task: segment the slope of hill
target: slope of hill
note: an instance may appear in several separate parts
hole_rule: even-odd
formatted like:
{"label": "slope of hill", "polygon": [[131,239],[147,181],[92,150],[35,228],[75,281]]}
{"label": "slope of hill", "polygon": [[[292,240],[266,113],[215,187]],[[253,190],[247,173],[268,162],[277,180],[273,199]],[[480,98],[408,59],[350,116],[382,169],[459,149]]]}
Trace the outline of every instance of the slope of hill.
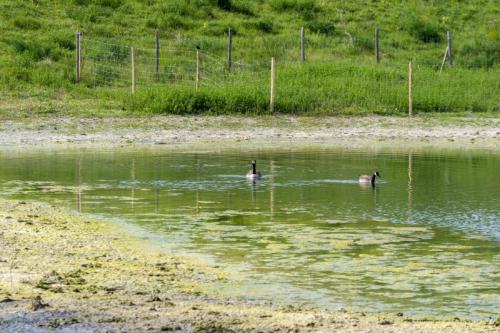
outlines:
{"label": "slope of hill", "polygon": [[[24,96],[47,101],[56,99],[91,100],[94,108],[101,108],[105,105],[120,106],[130,110],[183,113],[269,112],[268,99],[268,69],[271,56],[275,56],[278,63],[276,112],[356,112],[397,113],[406,110],[406,67],[411,58],[415,65],[415,111],[498,111],[500,44],[500,7],[496,0],[447,1],[394,1],[260,0],[74,0],[70,1],[42,0],[24,1],[4,0],[0,5],[0,87],[2,94],[12,101]],[[137,48],[138,92],[132,98],[125,88],[129,86],[129,46]],[[81,83],[75,84],[75,34],[76,30],[84,32],[83,44],[84,64]],[[194,84],[194,46],[201,47],[203,62],[203,90],[197,95],[192,88]],[[446,31],[451,31],[453,38],[453,68],[446,68],[440,76],[438,71],[446,45]],[[230,26],[234,34],[232,55],[236,71],[229,80],[225,66],[227,47],[227,30]],[[162,53],[158,77],[152,78],[150,74],[154,71],[154,31],[159,32]],[[376,26],[380,26],[381,64],[375,65],[373,35]],[[306,64],[300,65],[299,34],[301,26],[306,28]],[[4,102],[3,107],[8,108],[15,104]]]}

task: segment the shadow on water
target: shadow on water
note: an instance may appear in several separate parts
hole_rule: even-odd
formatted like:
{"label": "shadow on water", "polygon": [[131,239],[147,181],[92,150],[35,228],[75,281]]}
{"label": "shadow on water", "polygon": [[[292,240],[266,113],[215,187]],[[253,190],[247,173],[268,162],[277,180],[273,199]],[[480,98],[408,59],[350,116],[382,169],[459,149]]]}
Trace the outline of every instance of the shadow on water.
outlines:
{"label": "shadow on water", "polygon": [[[229,296],[274,300],[280,302],[303,302],[330,308],[341,306],[373,311],[403,311],[410,314],[485,318],[498,312],[500,289],[497,282],[500,277],[500,211],[498,203],[500,192],[499,156],[486,153],[408,154],[358,153],[322,150],[309,152],[262,151],[255,156],[231,153],[209,153],[77,152],[24,153],[0,152],[0,189],[3,197],[41,200],[70,207],[84,213],[98,214],[137,226],[153,241],[173,251],[200,256],[216,262],[230,273],[232,283],[223,282],[211,286]],[[245,177],[248,161],[257,157],[264,178],[248,181]],[[383,177],[373,187],[360,185],[357,176],[379,169]]]}

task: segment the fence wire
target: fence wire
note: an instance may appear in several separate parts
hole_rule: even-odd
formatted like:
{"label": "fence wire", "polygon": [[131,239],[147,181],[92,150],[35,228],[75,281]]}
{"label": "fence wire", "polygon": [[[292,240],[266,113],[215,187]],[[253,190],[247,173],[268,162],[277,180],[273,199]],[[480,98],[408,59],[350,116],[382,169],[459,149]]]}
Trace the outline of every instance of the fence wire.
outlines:
{"label": "fence wire", "polygon": [[[383,112],[401,112],[408,108],[408,76],[407,67],[391,68],[367,63],[354,65],[347,60],[333,63],[319,62],[310,62],[311,66],[303,66],[300,60],[294,59],[288,62],[279,59],[276,80],[276,98],[278,102],[285,101],[286,106],[309,109],[319,105],[329,108],[343,108],[347,107],[366,108]],[[413,89],[413,104],[416,111],[448,111],[452,110],[475,111],[496,111],[500,109],[497,97],[500,92],[500,84],[494,71],[472,71],[458,68],[441,72],[437,69],[417,64],[414,68]],[[197,50],[179,46],[166,45],[159,48],[157,57],[155,48],[134,48],[134,71],[135,85],[136,89],[177,85],[182,85],[194,88],[197,77]],[[132,87],[132,45],[123,45],[118,42],[85,36],[82,46],[82,82],[91,87]],[[199,87],[225,88],[234,87],[260,89],[264,94],[269,91],[270,81],[270,59],[251,62],[240,57],[233,60],[229,70],[226,57],[198,49],[200,60]]]}
{"label": "fence wire", "polygon": [[[168,46],[159,48],[157,58],[155,48],[134,48],[134,73],[136,86],[155,86],[163,84],[190,84],[195,85],[197,64],[196,49]],[[132,85],[132,46],[119,44],[120,43],[86,37],[82,47],[82,79],[87,85],[92,87],[105,86],[123,87]],[[200,57],[200,86],[221,86],[243,81],[252,83],[265,81],[269,71],[256,64],[247,64],[237,61],[232,63],[231,69],[228,68],[227,59],[204,51],[199,51]]]}

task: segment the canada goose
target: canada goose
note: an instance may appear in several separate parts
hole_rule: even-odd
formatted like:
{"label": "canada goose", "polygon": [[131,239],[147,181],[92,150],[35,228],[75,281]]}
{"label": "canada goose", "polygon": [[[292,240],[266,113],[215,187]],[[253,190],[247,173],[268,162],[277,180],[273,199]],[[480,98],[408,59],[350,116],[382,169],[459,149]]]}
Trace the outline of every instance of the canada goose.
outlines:
{"label": "canada goose", "polygon": [[252,168],[251,170],[247,172],[246,177],[248,179],[260,179],[262,176],[261,172],[257,171],[256,170],[256,162],[254,159],[251,164],[252,164]]}
{"label": "canada goose", "polygon": [[374,186],[376,177],[381,177],[378,171],[375,171],[372,176],[365,175],[361,175],[359,178],[359,183],[364,184],[371,183],[372,186]]}

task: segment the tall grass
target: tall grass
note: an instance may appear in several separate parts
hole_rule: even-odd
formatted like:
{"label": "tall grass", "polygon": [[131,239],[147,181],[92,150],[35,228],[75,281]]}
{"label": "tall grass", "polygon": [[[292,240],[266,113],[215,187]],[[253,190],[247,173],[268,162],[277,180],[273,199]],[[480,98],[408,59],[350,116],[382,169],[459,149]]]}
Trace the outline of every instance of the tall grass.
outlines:
{"label": "tall grass", "polygon": [[[338,114],[355,114],[369,112],[379,114],[406,114],[408,108],[407,71],[368,65],[356,66],[343,62],[329,64],[279,65],[277,71],[275,113]],[[167,85],[160,88],[144,88],[133,95],[129,94],[124,97],[124,105],[126,109],[137,112],[176,114],[266,114],[270,112],[269,103],[269,83],[264,71],[250,81],[247,73],[240,73],[218,86],[205,86],[196,94],[194,86],[178,85]],[[495,73],[490,71],[478,71],[459,69],[444,73],[425,68],[416,68],[414,80],[414,112],[496,112],[500,111],[500,105],[496,93],[500,88],[500,84]]]}

